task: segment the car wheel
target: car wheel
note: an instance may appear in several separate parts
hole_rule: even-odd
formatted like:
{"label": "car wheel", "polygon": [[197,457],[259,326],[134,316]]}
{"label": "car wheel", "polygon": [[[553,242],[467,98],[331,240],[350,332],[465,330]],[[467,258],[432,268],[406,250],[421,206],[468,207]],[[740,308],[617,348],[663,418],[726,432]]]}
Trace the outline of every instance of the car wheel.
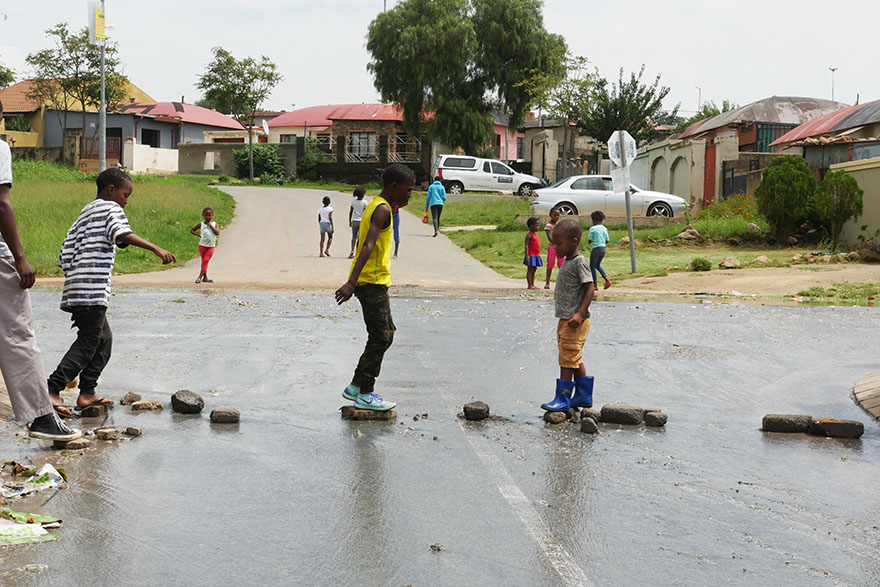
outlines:
{"label": "car wheel", "polygon": [[528,197],[532,195],[534,190],[533,186],[527,183],[523,183],[518,190],[519,195],[524,197]]}
{"label": "car wheel", "polygon": [[460,182],[457,181],[450,183],[448,190],[449,194],[462,194],[464,190],[464,185]]}
{"label": "car wheel", "polygon": [[575,205],[568,202],[563,202],[556,205],[555,208],[559,210],[561,215],[577,215],[578,211]]}
{"label": "car wheel", "polygon": [[655,203],[650,206],[647,212],[647,216],[652,216],[669,218],[673,217],[673,212],[670,206],[664,203]]}

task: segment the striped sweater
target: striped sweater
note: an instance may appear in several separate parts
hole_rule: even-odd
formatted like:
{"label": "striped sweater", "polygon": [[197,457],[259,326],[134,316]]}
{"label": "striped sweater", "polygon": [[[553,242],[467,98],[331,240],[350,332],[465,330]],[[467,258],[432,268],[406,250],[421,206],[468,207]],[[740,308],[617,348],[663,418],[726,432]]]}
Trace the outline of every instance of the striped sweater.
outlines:
{"label": "striped sweater", "polygon": [[117,203],[106,200],[96,199],[85,206],[67,234],[60,252],[60,264],[65,276],[61,305],[61,310],[70,311],[75,307],[90,306],[109,306],[111,287],[111,276],[115,260],[117,246],[124,247],[128,245],[119,242],[120,238],[132,232],[122,207]]}

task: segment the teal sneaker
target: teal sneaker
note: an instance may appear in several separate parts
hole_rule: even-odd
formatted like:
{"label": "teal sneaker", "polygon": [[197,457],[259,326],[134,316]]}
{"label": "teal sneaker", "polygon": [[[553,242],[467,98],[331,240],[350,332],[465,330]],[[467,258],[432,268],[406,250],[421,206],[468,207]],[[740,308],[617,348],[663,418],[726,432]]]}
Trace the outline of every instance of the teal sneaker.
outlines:
{"label": "teal sneaker", "polygon": [[357,408],[379,411],[386,411],[395,408],[397,404],[393,402],[386,401],[377,394],[373,392],[367,394],[359,393],[353,405]]}
{"label": "teal sneaker", "polygon": [[342,396],[346,399],[352,401],[356,401],[357,397],[360,392],[360,388],[353,385],[349,385],[342,391]]}

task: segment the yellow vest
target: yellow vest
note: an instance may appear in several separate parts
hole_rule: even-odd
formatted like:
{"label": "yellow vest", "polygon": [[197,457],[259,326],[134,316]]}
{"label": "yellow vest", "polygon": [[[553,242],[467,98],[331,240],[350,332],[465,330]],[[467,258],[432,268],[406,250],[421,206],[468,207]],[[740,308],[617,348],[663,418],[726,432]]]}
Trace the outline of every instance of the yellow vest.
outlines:
{"label": "yellow vest", "polygon": [[[376,284],[388,286],[391,284],[390,271],[390,260],[393,243],[393,219],[390,219],[388,226],[381,230],[371,253],[358,278],[357,284]],[[350,270],[349,277],[359,256],[369,230],[373,213],[382,204],[387,205],[390,213],[391,208],[387,201],[381,196],[376,196],[371,199],[363,213],[359,229],[359,234],[356,254]]]}

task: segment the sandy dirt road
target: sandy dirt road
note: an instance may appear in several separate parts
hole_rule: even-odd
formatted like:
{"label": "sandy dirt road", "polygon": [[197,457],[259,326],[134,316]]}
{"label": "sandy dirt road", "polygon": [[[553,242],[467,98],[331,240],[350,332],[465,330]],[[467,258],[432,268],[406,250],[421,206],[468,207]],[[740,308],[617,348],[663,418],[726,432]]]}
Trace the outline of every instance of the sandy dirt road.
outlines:
{"label": "sandy dirt road", "polygon": [[[351,196],[341,192],[283,188],[224,187],[236,200],[236,215],[229,228],[222,231],[208,274],[214,281],[211,287],[234,288],[336,288],[346,280],[351,263],[349,258],[351,232],[347,220]],[[392,261],[392,279],[395,286],[417,286],[422,288],[476,290],[520,289],[523,283],[502,276],[481,264],[443,235],[433,238],[431,228],[421,223],[419,210],[401,213],[401,245],[399,258]],[[194,283],[201,262],[197,258],[180,267],[148,273],[113,276],[113,287],[125,286],[176,287],[184,286],[203,287]],[[330,258],[319,258],[317,212],[325,195],[331,197],[336,231]],[[61,285],[62,279],[40,279],[40,285]]]}

